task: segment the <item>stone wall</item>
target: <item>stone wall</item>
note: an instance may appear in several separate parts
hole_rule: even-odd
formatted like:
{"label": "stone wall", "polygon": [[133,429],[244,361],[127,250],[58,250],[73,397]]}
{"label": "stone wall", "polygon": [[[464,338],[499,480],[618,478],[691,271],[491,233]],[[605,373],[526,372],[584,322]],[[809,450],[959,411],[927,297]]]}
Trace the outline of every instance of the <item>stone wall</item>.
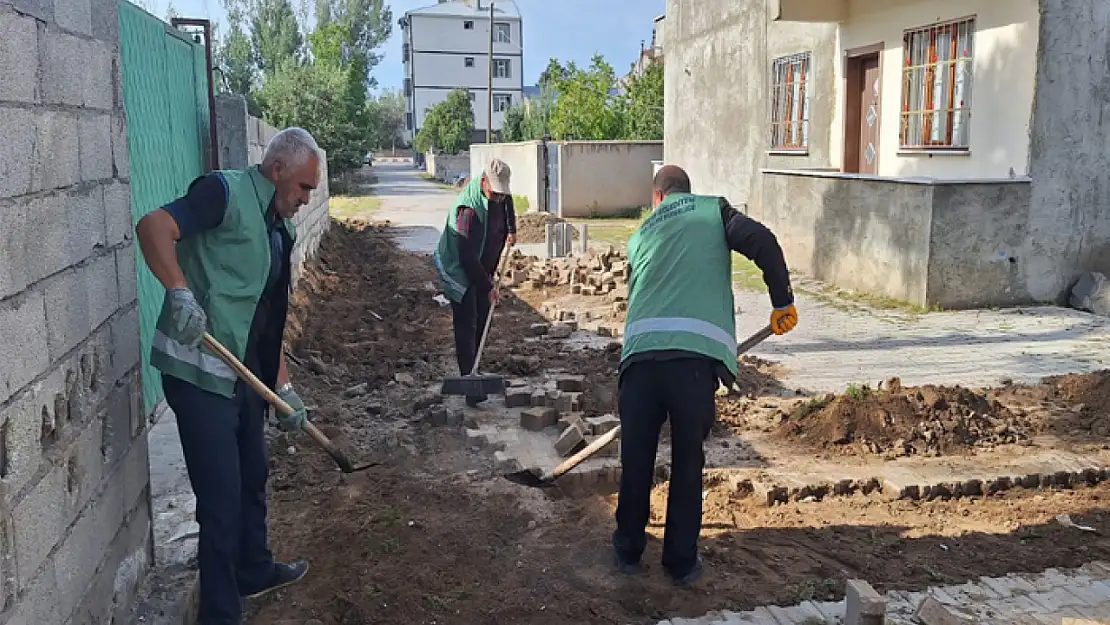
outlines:
{"label": "stone wall", "polygon": [[469,175],[471,158],[467,152],[455,155],[430,153],[425,153],[425,168],[427,173],[444,183],[453,184],[460,175]]}
{"label": "stone wall", "polygon": [[116,0],[0,0],[0,191],[0,415],[0,622],[42,625],[123,622],[137,586],[151,562],[151,524],[146,423],[139,382],[139,334],[126,135],[119,64]]}
{"label": "stone wall", "polygon": [[[263,121],[248,114],[245,99],[239,96],[222,96],[217,99],[217,138],[220,156],[220,167],[224,169],[242,169],[261,163],[267,144],[277,131]],[[293,252],[294,283],[299,279],[305,262],[313,257],[318,249],[323,236],[330,226],[327,154],[321,149],[321,166],[320,183],[307,206],[302,207],[294,219],[297,228],[298,240]]]}

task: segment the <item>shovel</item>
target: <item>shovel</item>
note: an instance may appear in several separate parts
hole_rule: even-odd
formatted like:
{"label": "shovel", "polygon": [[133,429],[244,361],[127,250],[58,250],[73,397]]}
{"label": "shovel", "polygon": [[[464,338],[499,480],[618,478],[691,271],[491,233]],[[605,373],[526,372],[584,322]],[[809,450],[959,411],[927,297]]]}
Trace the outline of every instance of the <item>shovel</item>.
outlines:
{"label": "shovel", "polygon": [[[540,473],[538,469],[530,468],[504,475],[505,479],[520,485],[536,488],[550,488],[558,478],[576,467],[612,441],[621,431],[620,425],[599,437],[586,447],[562,463],[549,473]],[[737,357],[754,347],[773,334],[771,326],[767,325],[747,339],[737,347]]]}
{"label": "shovel", "polygon": [[[253,389],[276,409],[287,415],[294,412],[292,408],[264,384],[229,351],[207,332],[202,336],[205,346],[227,364],[234,369],[239,377],[250,385]],[[312,423],[307,422],[305,429],[314,441],[328,453],[344,473],[352,473],[376,466],[379,462],[364,463],[356,465],[342,452],[335,445],[331,440]]]}
{"label": "shovel", "polygon": [[[497,302],[495,301],[491,305],[485,321],[484,329],[477,350],[473,367],[469,375],[448,377],[444,379],[441,388],[441,395],[464,395],[468,397],[478,397],[485,398],[491,395],[505,395],[505,385],[503,376],[493,374],[481,375],[477,373],[479,364],[486,342]],[[506,246],[506,250],[500,260],[494,279],[494,288],[498,288],[503,267],[510,255],[511,246]]]}

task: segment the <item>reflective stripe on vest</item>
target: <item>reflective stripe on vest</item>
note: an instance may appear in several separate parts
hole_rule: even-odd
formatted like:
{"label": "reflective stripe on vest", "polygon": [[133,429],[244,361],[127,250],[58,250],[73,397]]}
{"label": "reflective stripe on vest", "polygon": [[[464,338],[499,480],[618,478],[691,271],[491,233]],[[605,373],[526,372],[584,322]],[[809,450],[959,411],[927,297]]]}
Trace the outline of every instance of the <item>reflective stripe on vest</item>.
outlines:
{"label": "reflective stripe on vest", "polygon": [[632,337],[643,334],[659,332],[684,332],[698,335],[717,342],[727,347],[730,353],[736,353],[737,344],[734,336],[730,336],[728,332],[713,324],[699,319],[679,317],[658,317],[641,319],[628,324],[624,332],[626,341]]}
{"label": "reflective stripe on vest", "polygon": [[228,365],[216,356],[206,353],[194,347],[187,346],[169,337],[159,330],[155,330],[152,341],[152,347],[164,353],[171,358],[195,367],[203,372],[213,376],[234,381],[237,377],[235,371]]}

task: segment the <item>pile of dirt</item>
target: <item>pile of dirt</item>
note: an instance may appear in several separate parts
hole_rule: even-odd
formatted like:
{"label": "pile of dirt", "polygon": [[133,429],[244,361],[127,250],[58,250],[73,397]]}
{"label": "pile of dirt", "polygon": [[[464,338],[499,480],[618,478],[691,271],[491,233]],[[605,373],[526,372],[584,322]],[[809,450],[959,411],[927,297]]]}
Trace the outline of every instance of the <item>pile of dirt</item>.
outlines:
{"label": "pile of dirt", "polygon": [[872,454],[897,457],[915,455],[939,456],[971,453],[978,449],[989,449],[1000,445],[1020,443],[1029,440],[1029,427],[1020,417],[1001,404],[980,392],[965,388],[927,385],[919,387],[903,387],[897,377],[887,381],[887,388],[875,390],[856,386],[841,396],[830,395],[803,403],[778,426],[776,434],[779,439],[795,441],[811,447],[855,455]]}
{"label": "pile of dirt", "polygon": [[1024,394],[1030,394],[1039,400],[1054,404],[1063,409],[1047,419],[1043,429],[1048,432],[1070,438],[1092,438],[1101,439],[1110,435],[1110,369],[1087,374],[1074,374],[1047,378],[1042,384],[1024,389]]}
{"label": "pile of dirt", "polygon": [[[517,215],[517,238],[519,243],[544,243],[546,239],[546,228],[548,224],[563,223],[565,220],[549,213],[543,212],[527,212]],[[574,240],[578,240],[578,235],[575,231],[572,236]]]}

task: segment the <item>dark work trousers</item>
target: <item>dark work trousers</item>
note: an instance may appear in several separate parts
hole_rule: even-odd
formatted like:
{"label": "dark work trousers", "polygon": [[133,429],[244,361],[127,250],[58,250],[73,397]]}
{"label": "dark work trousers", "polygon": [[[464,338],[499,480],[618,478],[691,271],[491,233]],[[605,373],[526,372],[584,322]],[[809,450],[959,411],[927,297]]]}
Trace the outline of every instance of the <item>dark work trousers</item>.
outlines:
{"label": "dark work trousers", "polygon": [[703,444],[716,417],[715,394],[718,384],[714,361],[693,357],[667,360],[645,360],[631,364],[622,374],[619,383],[619,410],[621,426],[621,455],[622,471],[613,543],[617,556],[626,564],[638,563],[646,546],[646,527],[649,520],[650,498],[655,472],[655,459],[662,425],[669,417],[672,441],[672,464],[663,547],[662,564],[671,576],[684,576],[695,566],[702,515],[702,473],[704,462]]}
{"label": "dark work trousers", "polygon": [[469,375],[474,365],[477,350],[491,306],[488,293],[481,293],[472,285],[465,293],[461,303],[452,302],[453,324],[457,360],[461,375]]}
{"label": "dark work trousers", "polygon": [[200,527],[198,554],[200,577],[199,625],[239,625],[241,621],[241,597],[263,589],[273,580],[274,560],[268,545],[266,490],[268,463],[265,435],[265,401],[240,380],[231,400],[170,376],[162,375],[166,401],[175,413],[188,474],[197,500],[197,521]]}

